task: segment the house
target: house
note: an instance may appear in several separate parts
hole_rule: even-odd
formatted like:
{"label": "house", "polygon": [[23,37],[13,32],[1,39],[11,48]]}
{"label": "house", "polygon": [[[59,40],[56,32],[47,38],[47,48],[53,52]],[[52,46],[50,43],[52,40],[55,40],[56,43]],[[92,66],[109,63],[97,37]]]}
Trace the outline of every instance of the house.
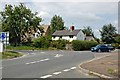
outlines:
{"label": "house", "polygon": [[57,40],[61,39],[70,41],[70,42],[74,40],[84,40],[85,38],[85,34],[81,31],[83,30],[77,29],[75,30],[73,25],[72,27],[71,25],[70,30],[61,30],[55,31],[52,35],[52,40]]}
{"label": "house", "polygon": [[86,35],[85,40],[90,41],[94,41],[95,40],[93,36],[87,36]]}
{"label": "house", "polygon": [[51,25],[44,25],[44,24],[38,27],[42,27],[43,28],[43,32],[42,32],[38,29],[34,34],[33,32],[32,38],[37,38],[41,36],[47,36],[49,34],[50,26]]}
{"label": "house", "polygon": [[42,36],[46,36],[49,35],[50,27],[50,25],[42,25],[43,29],[43,32]]}

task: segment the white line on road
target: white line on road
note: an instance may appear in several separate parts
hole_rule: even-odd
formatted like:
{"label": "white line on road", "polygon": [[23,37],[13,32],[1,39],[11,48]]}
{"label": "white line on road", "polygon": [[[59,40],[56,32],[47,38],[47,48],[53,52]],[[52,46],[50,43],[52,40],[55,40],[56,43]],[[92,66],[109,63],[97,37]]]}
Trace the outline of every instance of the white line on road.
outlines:
{"label": "white line on road", "polygon": [[53,57],[60,57],[64,55],[57,54]]}
{"label": "white line on road", "polygon": [[51,75],[47,75],[40,77],[41,78],[47,78],[53,76]]}
{"label": "white line on road", "polygon": [[40,53],[44,53],[46,52],[42,52]]}
{"label": "white line on road", "polygon": [[0,67],[0,69],[3,69],[3,67]]}
{"label": "white line on road", "polygon": [[45,61],[51,60],[48,58],[45,59],[39,60],[40,61],[35,61],[27,63],[25,64],[32,64]]}
{"label": "white line on road", "polygon": [[71,70],[76,69],[76,67],[72,67],[69,69],[73,69]]}
{"label": "white line on road", "polygon": [[64,69],[66,70],[62,70],[65,72],[70,71],[70,69]]}
{"label": "white line on road", "polygon": [[55,72],[52,74],[57,75],[61,73],[63,72]]}
{"label": "white line on road", "polygon": [[39,61],[47,61],[51,59],[47,58],[45,59]]}

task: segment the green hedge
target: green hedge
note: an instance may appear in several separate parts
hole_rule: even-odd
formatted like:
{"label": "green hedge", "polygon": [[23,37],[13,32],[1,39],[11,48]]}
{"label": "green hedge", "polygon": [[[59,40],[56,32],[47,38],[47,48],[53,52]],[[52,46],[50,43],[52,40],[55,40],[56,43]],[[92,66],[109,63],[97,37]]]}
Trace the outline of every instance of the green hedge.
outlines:
{"label": "green hedge", "polygon": [[34,40],[33,41],[33,46],[37,47],[38,48],[46,48],[50,47],[50,44],[52,40],[51,41],[51,37],[47,36],[48,37],[41,37]]}
{"label": "green hedge", "polygon": [[68,42],[69,41],[63,40],[55,40],[57,41],[52,41],[51,43],[51,47],[59,49],[65,49],[66,45]]}
{"label": "green hedge", "polygon": [[98,43],[94,41],[83,41],[79,40],[76,40],[72,41],[72,46],[73,50],[77,51],[86,50],[90,50],[91,48],[92,47],[97,45]]}

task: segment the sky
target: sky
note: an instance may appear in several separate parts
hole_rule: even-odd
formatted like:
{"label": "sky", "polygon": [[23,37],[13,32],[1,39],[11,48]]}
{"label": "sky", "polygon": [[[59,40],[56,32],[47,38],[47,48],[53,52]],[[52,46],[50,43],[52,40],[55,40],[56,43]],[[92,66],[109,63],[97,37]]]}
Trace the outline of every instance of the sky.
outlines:
{"label": "sky", "polygon": [[75,29],[82,29],[87,26],[90,26],[93,30],[95,36],[99,38],[100,38],[100,34],[99,30],[103,27],[103,25],[111,23],[112,24],[116,27],[117,31],[118,29],[118,0],[115,0],[113,3],[113,0],[104,1],[94,0],[80,0],[62,0],[58,1],[52,0],[36,0],[38,1],[32,0],[18,0],[12,1],[2,0],[2,3],[0,3],[0,10],[4,10],[4,6],[5,4],[18,5],[20,1],[21,2],[22,2],[29,8],[34,12],[38,12],[38,15],[36,16],[40,16],[43,20],[41,24],[50,24],[50,21],[51,19],[55,14],[60,16],[62,17],[64,22],[65,22],[65,26],[69,28],[72,25],[76,26],[75,27]]}

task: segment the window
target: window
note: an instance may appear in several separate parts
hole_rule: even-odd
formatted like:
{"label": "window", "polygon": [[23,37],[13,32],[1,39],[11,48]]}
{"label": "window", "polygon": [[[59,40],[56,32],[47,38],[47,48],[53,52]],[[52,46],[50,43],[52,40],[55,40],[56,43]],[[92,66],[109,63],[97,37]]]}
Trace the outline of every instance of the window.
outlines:
{"label": "window", "polygon": [[62,36],[59,37],[62,38]]}
{"label": "window", "polygon": [[33,34],[33,37],[35,37],[35,34]]}
{"label": "window", "polygon": [[55,38],[55,36],[52,37]]}
{"label": "window", "polygon": [[73,35],[68,36],[71,38],[73,38]]}

